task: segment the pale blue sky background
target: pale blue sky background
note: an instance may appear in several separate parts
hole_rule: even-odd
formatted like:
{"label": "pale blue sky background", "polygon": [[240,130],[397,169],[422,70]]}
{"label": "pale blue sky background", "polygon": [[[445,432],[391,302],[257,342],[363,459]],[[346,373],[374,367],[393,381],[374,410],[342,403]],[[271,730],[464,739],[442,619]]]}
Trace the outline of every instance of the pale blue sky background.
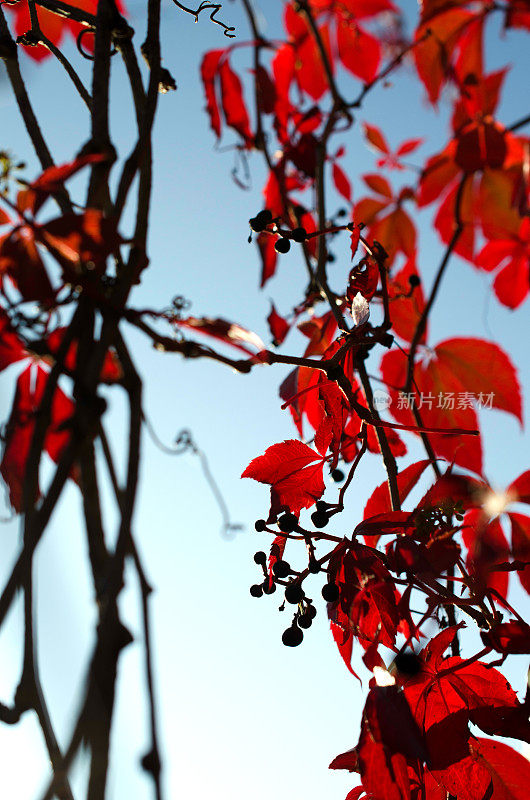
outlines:
{"label": "pale blue sky background", "polygon": [[[231,543],[219,536],[220,515],[194,456],[166,457],[144,436],[141,486],[134,527],[155,592],[152,607],[166,798],[234,800],[277,798],[284,800],[342,799],[355,782],[352,776],[327,770],[331,758],[356,744],[364,694],[345,668],[331,639],[323,601],[317,601],[318,616],[300,648],[288,649],[281,644],[281,633],[291,620],[290,612],[278,613],[279,593],[255,601],[247,590],[260,577],[251,555],[270,544],[267,535],[254,533],[253,522],[268,511],[268,488],[238,477],[249,461],[271,444],[296,435],[287,412],[280,411],[276,389],[288,370],[277,367],[242,376],[210,362],[183,362],[179,357],[160,354],[123,326],[145,378],[146,409],[161,439],[168,443],[186,426],[207,456],[234,518],[246,527]],[[169,3],[164,5],[164,61],[178,83],[178,92],[161,97],[155,139],[155,177],[150,253],[152,267],[133,297],[138,305],[162,308],[178,293],[193,301],[192,314],[220,315],[253,329],[268,343],[266,321],[271,296],[281,313],[287,313],[305,286],[305,271],[295,251],[282,258],[277,276],[259,293],[259,262],[254,247],[247,244],[248,218],[261,208],[262,166],[256,155],[250,158],[253,188],[243,193],[230,178],[234,154],[214,151],[197,70],[203,51],[228,45],[220,29],[204,20],[198,26]],[[94,613],[77,489],[69,488],[38,552],[39,631],[42,680],[62,743],[67,740],[93,638]],[[431,344],[455,336],[477,336],[497,340],[512,356],[525,387],[529,387],[528,302],[514,314],[499,305],[489,292],[490,277],[454,258],[432,319]],[[131,570],[121,606],[135,639],[122,658],[108,800],[150,798],[150,784],[135,766],[148,745],[137,585]],[[448,102],[442,100],[438,115],[425,103],[424,91],[408,70],[369,96],[358,119],[382,126],[392,146],[413,135],[428,139],[416,162],[446,142]],[[53,61],[37,67],[22,56],[22,65],[41,123],[57,163],[70,160],[82,142],[88,114]],[[36,722],[29,716],[15,728],[0,727],[0,763],[4,793],[19,800],[34,800],[46,774],[45,754]],[[527,467],[528,440],[511,416],[483,411],[486,472],[492,484],[503,487]],[[510,61],[518,66],[503,95],[499,119],[508,124],[529,112],[529,51],[524,33],[512,32],[495,44],[491,69]],[[10,701],[20,668],[21,607],[16,606],[0,636],[0,699]],[[350,534],[371,491],[385,477],[379,459],[366,457],[350,493],[349,509],[329,528],[334,534]],[[113,62],[113,134],[121,155],[126,154],[136,132],[123,68],[118,56]],[[2,125],[0,145],[28,162],[28,178],[39,172],[4,81],[0,86]],[[345,166],[352,176],[375,169],[375,160],[355,129],[335,141],[347,145]],[[442,253],[437,239],[428,229],[430,214],[422,215],[419,264],[428,287]],[[18,522],[3,525],[0,577],[6,579],[18,548]],[[114,404],[106,422],[120,456],[125,406],[119,390],[108,390]],[[334,244],[337,260],[330,268],[331,283],[343,288],[350,267],[347,237]],[[221,18],[236,26],[239,40],[249,36],[239,4],[228,2]],[[9,414],[15,366],[1,382],[1,420]],[[514,657],[510,676],[519,691],[525,686],[525,657]],[[144,39],[140,3],[128,3],[138,43]],[[86,764],[81,758],[74,775],[75,796],[81,798]],[[264,19],[276,18],[282,3],[261,1]],[[232,64],[244,72],[250,64],[250,51],[238,51]],[[300,337],[293,333],[284,352],[299,352]],[[422,454],[413,437],[405,465]],[[344,93],[357,94],[358,83],[346,78]],[[106,508],[111,529],[115,516],[109,493]],[[278,33],[277,20],[263,31],[271,37]],[[313,596],[318,599],[322,578],[314,580]],[[405,2],[406,13],[415,15],[415,3]],[[289,550],[287,559],[297,564],[296,548]],[[357,200],[363,191],[357,181],[353,187]],[[354,658],[364,679],[368,674]],[[222,145],[235,141],[229,133]]]}

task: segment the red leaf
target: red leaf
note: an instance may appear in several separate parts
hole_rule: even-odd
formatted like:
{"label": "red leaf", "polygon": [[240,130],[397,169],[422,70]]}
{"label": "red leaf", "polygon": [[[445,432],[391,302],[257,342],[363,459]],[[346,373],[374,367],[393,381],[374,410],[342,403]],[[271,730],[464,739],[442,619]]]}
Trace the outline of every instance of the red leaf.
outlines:
{"label": "red leaf", "polygon": [[260,287],[261,289],[265,285],[270,278],[275,274],[277,261],[277,252],[274,246],[275,242],[274,237],[266,234],[260,233],[257,239],[258,246],[262,264]]}
{"label": "red leaf", "polygon": [[122,240],[116,229],[116,220],[104,217],[102,211],[88,207],[83,214],[69,213],[55,219],[38,228],[36,234],[43,243],[51,248],[67,273],[67,278],[73,279],[72,272],[78,274],[79,261],[86,265],[92,262],[94,269],[99,273],[104,272],[107,256],[116,251]]}
{"label": "red leaf", "polygon": [[[338,648],[340,654],[348,670],[353,676],[358,677],[351,666],[351,660],[353,648],[353,636],[350,630],[344,628],[332,620],[330,622],[330,628],[335,642]],[[337,760],[342,757],[338,756],[330,766],[330,768],[347,768],[349,767],[337,766],[333,766]]]}
{"label": "red leaf", "polygon": [[29,355],[23,343],[18,337],[4,311],[0,308],[0,371],[2,371],[12,364],[27,357]]}
{"label": "red leaf", "polygon": [[228,60],[224,60],[220,65],[219,70],[221,93],[221,101],[226,124],[236,130],[245,141],[246,144],[250,144],[252,140],[252,134],[250,128],[250,123],[243,97],[242,87],[239,78],[230,66]]}
{"label": "red leaf", "polygon": [[354,23],[343,17],[339,17],[337,24],[337,37],[339,56],[345,67],[354,75],[366,83],[370,83],[376,77],[381,58],[381,47],[379,41],[372,35],[368,33]]}
{"label": "red leaf", "polygon": [[29,210],[35,215],[49,195],[61,190],[65,181],[89,164],[105,161],[107,157],[103,154],[89,154],[80,157],[71,162],[58,166],[54,166],[44,170],[38,178],[25,190],[19,191],[17,202],[19,209],[23,211]]}
{"label": "red leaf", "polygon": [[479,509],[471,509],[466,513],[464,521],[463,539],[468,551],[466,562],[468,569],[473,575],[478,588],[485,592],[489,588],[495,589],[504,599],[507,595],[509,578],[508,572],[495,570],[495,564],[508,562],[510,553],[508,543],[498,518],[491,519],[488,523]]}
{"label": "red leaf", "polygon": [[363,129],[365,137],[370,144],[377,150],[385,154],[390,154],[390,149],[382,132],[377,127],[364,122],[363,125]]}
{"label": "red leaf", "polygon": [[[446,340],[438,345],[424,362],[416,364],[414,374],[422,420],[427,427],[438,428],[472,430],[477,428],[477,418],[473,405],[473,401],[507,411],[521,420],[521,402],[519,385],[516,372],[509,358],[497,345],[483,340],[470,338]],[[447,458],[480,474],[482,467],[482,453],[479,437],[431,434],[430,438],[436,454]],[[390,409],[394,418],[400,423],[411,424],[414,418],[407,404],[407,398],[399,394],[396,388],[405,386],[407,371],[407,359],[402,353],[396,351],[385,354],[381,363],[382,376],[388,385],[392,401]],[[488,369],[484,369],[484,364],[488,364]]]}
{"label": "red leaf", "polygon": [[209,318],[203,317],[189,317],[175,320],[174,323],[179,327],[189,328],[190,329],[219,340],[235,348],[250,356],[256,355],[249,347],[255,348],[259,352],[265,350],[265,346],[260,338],[254,333],[244,328],[238,324],[219,318]]}
{"label": "red leaf", "polygon": [[[391,505],[390,494],[387,481],[385,481],[376,488],[367,502],[364,509],[363,519],[366,520],[377,515],[384,514],[391,511]],[[399,473],[398,472],[397,481],[400,499],[403,502],[407,497],[416,484],[426,468],[431,462],[426,459],[410,465]],[[375,546],[378,537],[370,536],[367,541]]]}
{"label": "red leaf", "polygon": [[506,492],[511,497],[513,501],[530,504],[530,469],[520,475],[518,478],[513,481],[507,489]]}
{"label": "red leaf", "polygon": [[[511,512],[509,515],[512,531],[512,553],[515,559],[523,561],[530,561],[530,518],[523,515]],[[518,570],[517,574],[522,585],[530,595],[530,566],[526,566],[523,570]]]}
{"label": "red leaf", "polygon": [[414,761],[418,759],[422,761],[426,759],[425,746],[404,694],[399,692],[395,686],[376,686],[370,690],[363,713],[360,738],[357,746],[359,765],[363,787],[376,800],[410,800],[410,787],[407,766],[407,759]]}
{"label": "red leaf", "polygon": [[351,185],[349,180],[344,172],[338,164],[333,163],[332,170],[333,181],[336,189],[348,202],[351,202]]}
{"label": "red leaf", "polygon": [[210,125],[218,139],[221,134],[221,119],[215,91],[215,79],[219,66],[219,61],[226,52],[225,48],[206,52],[203,58],[200,69],[207,103],[206,108],[210,118]]}
{"label": "red leaf", "polygon": [[405,140],[398,148],[396,152],[396,156],[402,156],[410,153],[417,149],[421,145],[423,144],[424,140],[420,138]]}
{"label": "red leaf", "polygon": [[370,189],[378,194],[391,199],[393,198],[393,191],[391,186],[387,179],[378,174],[366,174],[362,176],[363,180]]}
{"label": "red leaf", "polygon": [[54,303],[55,295],[43,262],[37,249],[32,231],[28,229],[15,228],[13,231],[0,239],[0,275],[6,271],[25,301],[30,301],[34,300],[50,306]]}
{"label": "red leaf", "polygon": [[289,323],[281,316],[276,311],[274,304],[272,304],[270,313],[267,319],[273,340],[274,345],[280,345],[284,340],[291,327]]}
{"label": "red leaf", "polygon": [[[438,99],[442,86],[449,72],[451,61],[451,57],[461,35],[465,32],[466,26],[473,17],[471,12],[458,8],[447,8],[442,4],[442,13],[438,13],[426,23],[424,15],[422,15],[423,24],[417,29],[415,38],[417,43],[413,52],[419,77],[425,86],[431,102],[435,104]],[[430,32],[424,40],[420,41],[428,29]]]}
{"label": "red leaf", "polygon": [[[410,276],[418,276],[415,258],[410,258],[399,272],[388,278],[389,285],[388,287],[390,303],[390,315],[393,331],[405,341],[411,342],[425,307],[425,302],[422,284],[412,287],[409,281]],[[428,334],[427,325],[419,342],[424,343]]]}
{"label": "red leaf", "polygon": [[289,440],[270,446],[262,456],[255,458],[241,475],[271,485],[271,515],[278,514],[283,508],[287,508],[296,515],[304,508],[310,508],[324,493],[323,468],[324,461],[321,455],[298,440]]}
{"label": "red leaf", "polygon": [[488,739],[480,738],[472,741],[472,749],[477,755],[480,762],[489,772],[493,783],[493,793],[490,800],[526,800],[530,783],[530,762],[525,757],[503,742],[495,741]]}
{"label": "red leaf", "polygon": [[[0,465],[0,472],[9,489],[10,502],[17,513],[23,512],[23,488],[25,480],[26,465],[35,426],[35,416],[41,403],[48,377],[47,373],[40,367],[36,367],[30,364],[19,376],[11,415],[7,424],[5,444],[2,461]],[[73,414],[74,407],[72,402],[58,386],[52,400],[51,421],[46,433],[44,448],[56,463],[69,441],[69,434],[63,427]]]}
{"label": "red leaf", "polygon": [[358,760],[357,747],[336,756],[332,761],[329,766],[330,769],[345,769],[351,772],[358,772]]}
{"label": "red leaf", "polygon": [[526,654],[530,653],[530,626],[523,622],[518,620],[510,620],[509,622],[497,624],[495,627],[488,631],[481,631],[481,637],[485,645],[490,647],[503,654]]}

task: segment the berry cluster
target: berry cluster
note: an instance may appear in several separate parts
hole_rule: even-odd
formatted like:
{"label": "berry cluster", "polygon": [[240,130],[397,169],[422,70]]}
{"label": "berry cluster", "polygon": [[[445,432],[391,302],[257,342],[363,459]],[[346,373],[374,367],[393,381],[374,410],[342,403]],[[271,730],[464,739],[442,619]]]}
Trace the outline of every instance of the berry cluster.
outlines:
{"label": "berry cluster", "polygon": [[[321,562],[315,556],[315,550],[312,538],[318,538],[318,533],[311,534],[302,528],[296,515],[286,512],[279,517],[276,523],[282,534],[287,537],[296,532],[299,538],[305,539],[308,555],[307,568],[301,572],[294,570],[289,563],[282,558],[273,556],[274,548],[267,569],[267,554],[263,551],[257,551],[254,556],[254,562],[262,568],[263,581],[250,586],[250,594],[255,598],[274,593],[279,585],[284,588],[284,600],[279,609],[283,611],[287,604],[297,607],[291,624],[282,634],[282,641],[286,646],[295,647],[303,641],[303,630],[310,628],[317,612],[312,600],[306,596],[302,583],[308,575],[326,571]],[[316,510],[311,517],[315,527],[324,527],[330,519],[330,511],[336,507],[319,500]],[[328,576],[328,582],[322,587],[322,598],[329,603],[335,603],[339,598],[339,586]],[[255,531],[275,533],[262,518],[255,522]]]}

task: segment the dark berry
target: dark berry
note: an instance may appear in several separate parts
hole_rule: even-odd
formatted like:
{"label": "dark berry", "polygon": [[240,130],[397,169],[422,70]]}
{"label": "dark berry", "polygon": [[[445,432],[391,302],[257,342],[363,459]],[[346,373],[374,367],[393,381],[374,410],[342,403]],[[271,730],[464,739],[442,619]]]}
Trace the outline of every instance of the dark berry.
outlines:
{"label": "dark berry", "polygon": [[316,510],[320,512],[324,512],[328,510],[329,504],[325,501],[320,500],[316,502]]}
{"label": "dark berry", "polygon": [[261,564],[265,565],[267,559],[266,555],[263,551],[259,551],[254,554],[254,562],[257,564]]}
{"label": "dark berry", "polygon": [[336,258],[334,254],[330,252],[330,253],[327,254],[326,261],[329,263],[334,263],[336,260]]}
{"label": "dark berry", "polygon": [[332,479],[336,482],[338,483],[344,481],[345,477],[345,475],[343,471],[339,469],[334,469],[331,474]]}
{"label": "dark berry", "polygon": [[258,519],[255,523],[255,529],[257,532],[261,532],[265,530],[267,525],[266,521],[262,519]]}
{"label": "dark berry", "polygon": [[263,589],[262,585],[257,584],[250,587],[250,593],[252,597],[260,598],[263,594]]}
{"label": "dark berry", "polygon": [[413,677],[419,673],[421,669],[421,660],[413,651],[406,651],[397,654],[394,660],[394,663],[399,672],[407,676]]}
{"label": "dark berry", "polygon": [[250,219],[249,223],[253,231],[258,233],[263,231],[272,221],[272,214],[268,209],[261,211],[254,217]]}
{"label": "dark berry", "polygon": [[322,591],[322,597],[328,602],[334,602],[338,599],[339,595],[339,590],[338,586],[334,583],[328,583],[323,586]]}
{"label": "dark berry", "polygon": [[282,640],[283,644],[290,647],[295,647],[302,643],[303,637],[303,632],[296,626],[294,625],[287,629],[286,629],[282,635]]}
{"label": "dark berry", "polygon": [[259,221],[257,217],[253,218],[249,218],[249,224],[251,228],[254,232],[259,233],[263,231],[266,226],[262,223]]}
{"label": "dark berry", "polygon": [[287,561],[279,560],[274,563],[272,570],[276,578],[285,578],[291,571],[290,566]]}
{"label": "dark berry", "polygon": [[307,231],[302,227],[298,227],[293,230],[291,235],[293,240],[300,243],[305,241],[307,237]]}
{"label": "dark berry", "polygon": [[303,629],[307,629],[311,627],[313,619],[307,615],[303,614],[298,617],[297,623],[299,627]]}
{"label": "dark berry", "polygon": [[300,585],[296,584],[292,584],[287,586],[285,592],[285,598],[288,603],[294,604],[298,604],[302,600],[304,596],[304,592]]}
{"label": "dark berry", "polygon": [[288,513],[290,514],[283,514],[278,520],[277,522],[279,529],[285,533],[291,533],[298,528],[298,520],[295,515]]}
{"label": "dark berry", "polygon": [[273,219],[272,212],[268,209],[264,209],[257,214],[255,217],[266,225],[271,223]]}
{"label": "dark berry", "polygon": [[310,516],[314,526],[318,528],[322,528],[326,526],[329,522],[329,518],[327,514],[319,511],[316,511]]}
{"label": "dark berry", "polygon": [[289,252],[291,246],[289,240],[285,238],[280,238],[276,240],[274,247],[276,251],[283,254]]}
{"label": "dark berry", "polygon": [[347,214],[347,210],[344,208],[340,208],[337,212],[337,217],[342,218],[346,216]]}
{"label": "dark berry", "polygon": [[318,563],[319,562],[314,559],[310,559],[308,565],[309,572],[313,574],[317,574],[320,570],[320,567]]}
{"label": "dark berry", "polygon": [[411,274],[408,279],[409,283],[409,285],[413,288],[419,286],[421,282],[420,277],[416,274]]}
{"label": "dark berry", "polygon": [[317,609],[313,605],[309,605],[305,608],[304,615],[305,616],[307,616],[313,619],[316,617],[317,613]]}
{"label": "dark berry", "polygon": [[387,348],[389,348],[393,345],[394,339],[393,335],[390,334],[390,333],[386,333],[381,337],[380,341],[381,345]]}
{"label": "dark berry", "polygon": [[274,593],[276,590],[276,585],[274,582],[270,582],[269,578],[266,578],[263,584],[262,583],[263,588],[263,592],[268,595]]}

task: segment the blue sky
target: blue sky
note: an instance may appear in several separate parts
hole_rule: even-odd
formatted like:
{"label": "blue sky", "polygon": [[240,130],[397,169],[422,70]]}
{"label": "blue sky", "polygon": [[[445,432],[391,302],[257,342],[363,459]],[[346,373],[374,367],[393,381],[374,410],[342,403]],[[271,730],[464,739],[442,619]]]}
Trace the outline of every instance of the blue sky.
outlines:
{"label": "blue sky", "polygon": [[[296,435],[287,412],[281,412],[276,390],[288,369],[256,369],[249,377],[235,374],[220,365],[158,354],[141,336],[124,329],[145,379],[146,410],[160,438],[169,445],[185,427],[205,453],[235,520],[245,528],[232,542],[221,538],[219,512],[194,455],[164,456],[144,432],[140,492],[134,528],[155,591],[152,606],[166,797],[266,800],[272,793],[282,800],[342,798],[354,782],[350,775],[327,771],[331,758],[356,744],[363,694],[358,682],[348,674],[333,644],[321,601],[316,621],[296,650],[283,647],[280,634],[291,621],[288,612],[278,613],[279,594],[254,601],[247,588],[260,577],[251,555],[269,544],[266,534],[255,534],[252,522],[268,512],[267,488],[238,478],[248,462],[271,444]],[[251,156],[252,189],[244,193],[232,182],[233,151],[216,152],[197,71],[203,51],[228,45],[219,28],[204,21],[197,25],[169,3],[164,8],[164,62],[176,79],[178,91],[161,97],[155,137],[155,184],[150,245],[151,266],[132,300],[139,305],[163,308],[177,294],[191,299],[193,315],[219,315],[249,327],[268,341],[265,321],[271,297],[283,314],[298,300],[305,281],[304,267],[294,251],[282,258],[277,276],[260,293],[257,251],[247,243],[248,219],[260,209],[264,172],[258,158]],[[94,614],[77,489],[68,488],[36,557],[42,681],[62,743],[67,740],[93,638]],[[527,346],[528,304],[512,314],[491,296],[488,277],[456,258],[451,265],[431,325],[432,343],[455,336],[477,336],[498,341],[518,366],[523,386],[530,386]],[[138,587],[130,570],[122,602],[123,613],[136,641],[122,655],[109,800],[150,798],[150,785],[136,766],[147,745]],[[434,113],[410,70],[370,95],[358,118],[382,126],[392,146],[413,135],[428,139],[417,160],[441,148],[448,133],[448,101]],[[36,67],[23,57],[23,71],[56,162],[69,161],[83,141],[88,115],[53,62]],[[0,728],[3,780],[6,794],[24,800],[35,798],[46,773],[45,755],[35,721],[28,717],[15,728]],[[507,414],[482,412],[487,474],[492,484],[503,487],[527,467],[528,438]],[[517,68],[505,91],[499,118],[507,124],[526,114],[529,55],[522,33],[515,32],[494,43],[491,69],[511,61]],[[351,493],[350,507],[329,530],[340,535],[352,532],[371,490],[385,478],[381,462],[367,456]],[[20,667],[20,609],[17,605],[0,636],[0,698],[9,701]],[[114,138],[123,156],[132,144],[135,129],[123,67],[114,59],[112,119]],[[0,86],[2,133],[0,145],[28,162],[28,178],[39,172],[4,82]],[[363,192],[354,176],[375,169],[375,160],[355,128],[342,140],[356,198]],[[429,286],[442,252],[427,214],[420,217],[420,267]],[[125,407],[119,390],[107,390],[112,404],[107,420],[111,439],[121,457]],[[6,578],[18,547],[18,522],[4,524],[0,576]],[[343,287],[349,268],[348,240],[336,245],[337,261],[329,272],[332,283]],[[247,29],[239,4],[227,3],[222,16],[246,40]],[[15,367],[2,381],[1,419],[8,416]],[[517,690],[525,685],[525,659],[515,656],[510,676]],[[87,765],[81,757],[74,771],[75,796],[80,796]],[[129,3],[132,21],[142,42],[141,5]],[[245,74],[250,62],[250,50],[235,55],[233,64]],[[264,19],[277,15],[280,2],[261,2]],[[105,508],[111,532],[117,517],[107,490]],[[296,353],[301,338],[294,334],[283,351]],[[406,465],[422,452],[411,438]],[[345,92],[357,90],[355,79],[346,79]],[[278,23],[270,23],[264,34],[278,34]],[[319,597],[321,579],[314,579],[313,597]],[[414,3],[405,3],[407,14],[415,14]],[[287,556],[296,565],[294,549]]]}

